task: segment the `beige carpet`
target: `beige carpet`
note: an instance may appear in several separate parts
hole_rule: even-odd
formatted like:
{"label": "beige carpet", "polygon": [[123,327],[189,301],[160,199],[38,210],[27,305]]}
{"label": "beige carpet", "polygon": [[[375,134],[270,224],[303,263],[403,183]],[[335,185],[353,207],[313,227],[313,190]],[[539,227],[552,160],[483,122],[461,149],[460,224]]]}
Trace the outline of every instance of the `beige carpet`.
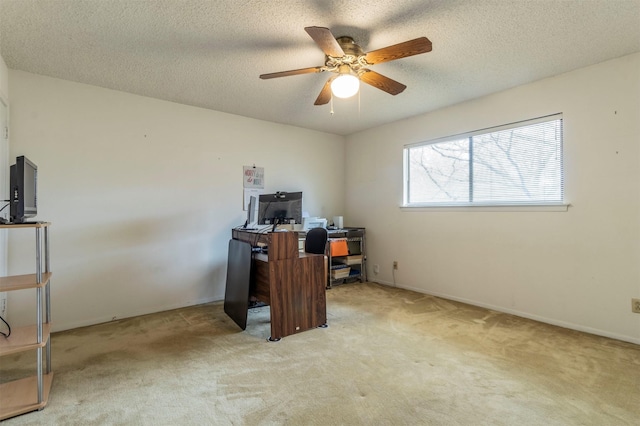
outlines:
{"label": "beige carpet", "polygon": [[[355,283],[335,287],[327,292],[329,328],[312,330],[272,343],[265,340],[269,335],[269,307],[250,311],[247,331],[242,332],[224,313],[221,303],[192,307],[54,334],[52,338],[54,381],[48,408],[5,421],[5,425],[91,425],[96,424],[141,425],[330,425],[334,424],[357,425],[640,425],[640,346],[559,328],[500,313],[380,285]],[[33,353],[2,358],[1,383],[33,371]]]}

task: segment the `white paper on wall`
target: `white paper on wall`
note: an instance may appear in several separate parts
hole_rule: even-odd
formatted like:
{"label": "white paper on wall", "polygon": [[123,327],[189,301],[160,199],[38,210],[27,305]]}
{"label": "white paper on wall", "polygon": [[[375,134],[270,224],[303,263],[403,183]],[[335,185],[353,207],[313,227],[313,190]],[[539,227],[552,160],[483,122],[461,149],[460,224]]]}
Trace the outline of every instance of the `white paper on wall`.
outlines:
{"label": "white paper on wall", "polygon": [[243,166],[243,188],[257,188],[264,189],[264,167],[248,166]]}

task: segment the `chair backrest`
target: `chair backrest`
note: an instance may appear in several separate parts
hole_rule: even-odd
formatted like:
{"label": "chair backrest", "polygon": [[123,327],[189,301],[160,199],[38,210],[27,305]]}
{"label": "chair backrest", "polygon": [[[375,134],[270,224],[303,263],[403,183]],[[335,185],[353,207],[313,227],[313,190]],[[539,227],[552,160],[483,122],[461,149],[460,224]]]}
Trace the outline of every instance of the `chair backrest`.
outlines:
{"label": "chair backrest", "polygon": [[328,235],[326,229],[322,228],[314,228],[307,231],[305,242],[305,252],[315,254],[325,254],[325,249],[327,241]]}

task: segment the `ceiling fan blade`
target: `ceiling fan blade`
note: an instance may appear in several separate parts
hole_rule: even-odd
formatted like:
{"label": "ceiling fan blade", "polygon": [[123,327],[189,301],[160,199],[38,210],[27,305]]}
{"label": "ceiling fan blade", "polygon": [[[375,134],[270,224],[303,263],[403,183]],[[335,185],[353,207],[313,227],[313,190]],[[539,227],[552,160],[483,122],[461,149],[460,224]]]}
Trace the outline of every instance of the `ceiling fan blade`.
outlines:
{"label": "ceiling fan blade", "polygon": [[345,55],[343,50],[329,29],[322,27],[305,27],[305,31],[309,34],[316,43],[326,55],[334,57],[341,57]]}
{"label": "ceiling fan blade", "polygon": [[268,79],[288,76],[304,74],[311,73],[316,73],[324,71],[322,67],[309,67],[311,68],[306,68],[273,73],[263,74],[259,76],[262,79]]}
{"label": "ceiling fan blade", "polygon": [[324,105],[328,103],[331,99],[331,82],[333,81],[334,77],[330,77],[327,81],[323,87],[314,104],[315,105]]}
{"label": "ceiling fan blade", "polygon": [[364,82],[388,93],[392,95],[396,95],[402,92],[406,87],[405,85],[398,82],[376,72],[371,70],[365,69],[365,72],[360,75],[360,80]]}
{"label": "ceiling fan blade", "polygon": [[432,51],[432,43],[427,37],[416,38],[416,39],[390,46],[366,53],[365,56],[366,61],[370,64],[377,64],[428,52]]}

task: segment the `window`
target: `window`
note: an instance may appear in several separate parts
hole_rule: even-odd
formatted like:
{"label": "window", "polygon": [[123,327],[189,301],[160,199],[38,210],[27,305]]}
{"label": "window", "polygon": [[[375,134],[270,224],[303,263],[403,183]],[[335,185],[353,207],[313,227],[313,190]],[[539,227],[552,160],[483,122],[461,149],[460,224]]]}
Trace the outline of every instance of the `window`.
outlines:
{"label": "window", "polygon": [[559,114],[541,118],[407,146],[404,150],[404,169],[405,175],[404,206],[419,206],[530,205],[562,204],[564,196],[562,146],[562,116]]}

